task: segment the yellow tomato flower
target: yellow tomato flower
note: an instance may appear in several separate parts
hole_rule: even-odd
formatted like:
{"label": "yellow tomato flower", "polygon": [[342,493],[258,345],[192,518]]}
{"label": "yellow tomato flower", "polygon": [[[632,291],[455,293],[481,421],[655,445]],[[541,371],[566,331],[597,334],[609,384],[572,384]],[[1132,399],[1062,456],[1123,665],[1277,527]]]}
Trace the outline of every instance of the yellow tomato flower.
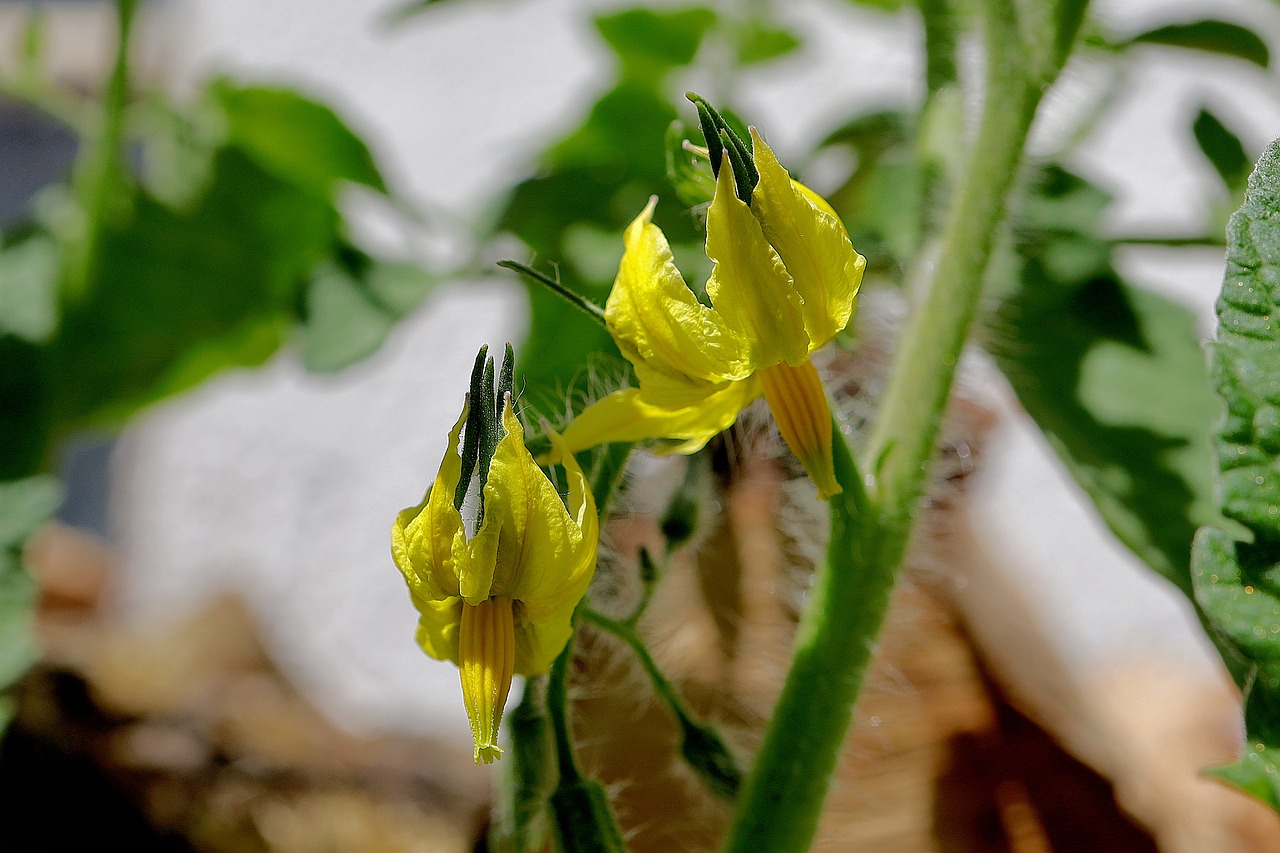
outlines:
{"label": "yellow tomato flower", "polygon": [[502,404],[505,435],[498,441],[483,493],[484,518],[471,536],[453,498],[463,469],[457,443],[467,417],[467,408],[449,435],[448,448],[434,482],[420,505],[400,511],[392,530],[392,554],[409,587],[413,603],[420,614],[416,640],[429,656],[459,665],[462,691],[475,743],[475,762],[489,764],[501,755],[497,735],[513,674],[534,675],[546,672],[572,635],[571,617],[592,579],[597,559],[598,521],[593,496],[582,472],[560,437],[548,430],[555,456],[562,460],[568,484],[567,506],[525,447],[523,431],[507,393]]}
{"label": "yellow tomato flower", "polygon": [[792,179],[757,132],[752,128],[753,159],[760,176],[749,206],[736,196],[730,158],[723,159],[707,220],[706,252],[715,264],[706,288],[712,307],[700,303],[681,277],[663,232],[651,222],[656,197],[624,232],[624,255],[605,310],[606,324],[620,350],[634,367],[640,385],[613,393],[586,409],[564,432],[565,446],[574,451],[601,443],[656,438],[678,439],[677,452],[692,453],[735,421],[740,411],[763,392],[783,437],[826,499],[841,491],[833,471],[830,409],[823,387],[809,356],[848,326],[865,266],[833,209],[820,196]]}

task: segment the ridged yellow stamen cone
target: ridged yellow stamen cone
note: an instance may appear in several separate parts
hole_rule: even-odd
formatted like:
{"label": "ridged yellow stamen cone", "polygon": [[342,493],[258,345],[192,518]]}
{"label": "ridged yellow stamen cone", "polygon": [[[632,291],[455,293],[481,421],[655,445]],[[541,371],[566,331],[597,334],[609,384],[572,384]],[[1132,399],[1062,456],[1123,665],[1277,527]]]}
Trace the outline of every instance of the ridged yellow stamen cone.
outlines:
{"label": "ridged yellow stamen cone", "polygon": [[497,736],[514,671],[515,651],[515,636],[513,602],[508,596],[484,599],[477,605],[463,604],[459,636],[459,661],[462,692],[475,744],[474,757],[477,764],[488,764],[499,758],[502,752],[497,743]]}
{"label": "ridged yellow stamen cone", "polygon": [[827,499],[843,490],[835,479],[832,445],[833,436],[829,404],[820,378],[812,362],[807,359],[796,367],[785,362],[759,371],[764,395],[783,438],[815,484],[822,499]]}

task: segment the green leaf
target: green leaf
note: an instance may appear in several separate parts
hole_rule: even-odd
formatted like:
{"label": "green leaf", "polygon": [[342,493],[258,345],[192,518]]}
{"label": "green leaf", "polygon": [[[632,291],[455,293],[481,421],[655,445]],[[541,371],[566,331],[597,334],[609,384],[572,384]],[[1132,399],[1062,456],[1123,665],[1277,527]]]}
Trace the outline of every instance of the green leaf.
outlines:
{"label": "green leaf", "polygon": [[[536,267],[551,262],[562,285],[599,305],[605,302],[622,253],[621,231],[643,208],[650,194],[661,196],[656,216],[673,244],[700,242],[702,238],[695,221],[672,196],[667,180],[664,131],[677,116],[674,107],[649,82],[629,78],[604,94],[591,109],[583,123],[547,152],[542,172],[516,186],[498,220],[497,229],[516,235],[529,247]],[[531,321],[529,339],[519,347],[521,370],[535,405],[553,396],[558,400],[543,412],[553,418],[564,409],[564,394],[590,381],[591,365],[599,366],[599,354],[620,359],[613,341],[599,324],[542,287],[530,289]],[[615,234],[614,258],[606,266],[598,242],[583,235]],[[578,269],[580,261],[590,269]]]}
{"label": "green leaf", "polygon": [[208,187],[217,150],[224,143],[226,134],[226,118],[223,110],[206,91],[204,97],[188,108],[180,110],[166,99],[155,97],[145,101],[139,107],[138,124],[145,140],[143,151],[143,168],[140,176],[142,185],[150,195],[172,207],[185,208],[195,203]]}
{"label": "green leaf", "polygon": [[621,60],[624,70],[648,73],[688,65],[694,58],[705,34],[715,25],[717,17],[714,11],[706,7],[694,6],[681,9],[659,11],[640,7],[600,16],[595,19],[596,29]]}
{"label": "green leaf", "polygon": [[853,5],[864,6],[879,9],[885,11],[897,11],[905,5],[906,0],[846,0]]}
{"label": "green leaf", "polygon": [[[56,479],[48,476],[38,476],[14,481],[0,482],[0,690],[8,689],[38,657],[38,650],[31,632],[32,611],[35,593],[34,581],[22,565],[22,550],[28,537],[56,510],[62,500],[62,488]],[[0,732],[6,726],[11,715],[0,710]]]}
{"label": "green leaf", "polygon": [[1253,63],[1264,68],[1268,67],[1270,56],[1267,44],[1254,32],[1240,25],[1220,20],[1207,19],[1198,21],[1166,25],[1140,34],[1130,39],[1129,44],[1154,44],[1192,49],[1234,57]]}
{"label": "green leaf", "polygon": [[327,261],[320,265],[307,292],[306,322],[302,334],[304,361],[310,371],[331,372],[345,367],[371,354],[379,348],[398,320],[422,301],[436,281],[420,269],[410,264],[379,262],[358,254],[342,263]]}
{"label": "green leaf", "polygon": [[237,150],[229,147],[216,156],[209,188],[190,211],[177,211],[143,194],[136,201],[132,219],[104,233],[98,279],[87,299],[69,309],[49,355],[56,417],[61,426],[117,420],[140,406],[192,386],[225,366],[259,364],[276,349],[306,277],[336,241],[337,213],[329,203],[273,176]]}
{"label": "green leaf", "polygon": [[211,90],[226,114],[228,142],[241,147],[264,168],[284,180],[296,183],[326,198],[332,198],[341,180],[359,184],[385,194],[387,189],[366,145],[330,108],[289,90],[258,87],[238,87],[226,80],[215,83]]}
{"label": "green leaf", "polygon": [[0,335],[11,334],[34,343],[39,343],[47,339],[54,331],[58,318],[58,280],[60,253],[53,239],[39,232],[33,232],[20,241],[6,245],[0,251]]}
{"label": "green leaf", "polygon": [[738,64],[743,65],[760,64],[780,58],[793,52],[802,46],[803,40],[793,30],[759,21],[751,21],[740,35],[738,47]]}
{"label": "green leaf", "polygon": [[1194,121],[1193,132],[1201,151],[1214,167],[1231,193],[1242,192],[1251,169],[1251,163],[1240,140],[1208,109],[1202,108]]}
{"label": "green leaf", "polygon": [[1215,526],[1198,531],[1193,563],[1196,596],[1226,663],[1244,692],[1246,733],[1250,746],[1240,763],[1213,772],[1280,811],[1280,788],[1276,757],[1280,755],[1280,327],[1274,315],[1280,303],[1280,141],[1271,143],[1249,178],[1243,206],[1231,218],[1227,234],[1227,262],[1223,288],[1218,303],[1219,335],[1210,352],[1214,385],[1227,410],[1216,433],[1222,515],[1243,526],[1237,535]]}
{"label": "green leaf", "polygon": [[52,421],[48,359],[46,349],[12,335],[1,335],[0,340],[0,481],[28,476],[40,470],[44,464]]}
{"label": "green leaf", "polygon": [[675,120],[668,128],[664,143],[667,159],[667,170],[668,180],[681,202],[691,207],[710,203],[714,195],[715,183],[708,160],[689,151],[684,146],[686,142],[699,144],[701,140],[696,140],[683,121]]}
{"label": "green leaf", "polygon": [[1280,767],[1262,743],[1252,742],[1246,746],[1245,754],[1238,763],[1208,770],[1209,774],[1229,783],[1263,802],[1276,811],[1280,811]]}
{"label": "green leaf", "polygon": [[[13,552],[0,552],[0,690],[5,690],[21,677],[38,658],[38,648],[32,633],[32,618],[36,589],[34,580],[25,569],[18,554]],[[0,714],[0,731],[8,724],[7,715]]]}
{"label": "green leaf", "polygon": [[995,314],[990,347],[1021,401],[1119,539],[1147,564],[1190,595],[1192,584],[1187,569],[1194,530],[1213,518],[1210,449],[1206,439],[1216,413],[1192,314],[1172,301],[1122,282],[1110,265],[1109,246],[1091,233],[1106,197],[1082,180],[1060,169],[1051,169],[1037,182],[1018,227],[1021,258],[1018,287]]}
{"label": "green leaf", "polygon": [[37,476],[0,483],[0,549],[19,549],[29,536],[56,511],[63,498],[62,487],[55,477],[48,476]]}

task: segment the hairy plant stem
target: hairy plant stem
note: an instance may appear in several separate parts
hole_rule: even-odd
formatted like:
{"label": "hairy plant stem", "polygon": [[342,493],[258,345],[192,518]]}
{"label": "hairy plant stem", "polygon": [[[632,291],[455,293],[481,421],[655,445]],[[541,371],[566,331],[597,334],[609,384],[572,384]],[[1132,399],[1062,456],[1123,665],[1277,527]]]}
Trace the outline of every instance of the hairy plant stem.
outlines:
{"label": "hairy plant stem", "polygon": [[910,317],[899,344],[877,425],[866,452],[863,469],[872,473],[869,493],[839,430],[834,443],[836,475],[845,492],[830,501],[831,536],[825,563],[817,568],[809,605],[798,628],[792,664],[754,766],[743,789],[724,850],[733,853],[797,853],[808,849],[815,835],[825,796],[905,551],[957,365],[981,296],[985,272],[1035,112],[1046,83],[1039,68],[1030,72],[1014,0],[986,0],[987,81],[983,113],[944,230],[929,289]]}

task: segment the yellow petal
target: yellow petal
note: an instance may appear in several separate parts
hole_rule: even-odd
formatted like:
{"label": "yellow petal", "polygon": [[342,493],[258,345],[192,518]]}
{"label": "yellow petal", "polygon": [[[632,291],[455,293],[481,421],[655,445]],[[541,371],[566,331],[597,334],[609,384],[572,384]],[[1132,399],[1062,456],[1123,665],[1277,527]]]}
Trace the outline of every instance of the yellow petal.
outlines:
{"label": "yellow petal", "polygon": [[705,445],[708,440],[733,424],[740,412],[760,394],[760,382],[753,376],[742,380],[725,382],[695,396],[663,392],[674,387],[674,383],[662,383],[643,378],[640,388],[623,389],[607,396],[586,409],[569,424],[564,433],[565,444],[573,452],[604,443],[661,438],[682,440],[681,444],[667,450],[682,453],[693,453]]}
{"label": "yellow petal", "polygon": [[459,595],[458,575],[460,567],[459,559],[466,559],[466,538],[461,515],[453,504],[454,493],[461,474],[461,460],[457,452],[459,436],[467,415],[466,405],[449,435],[448,446],[435,480],[420,505],[400,511],[393,525],[391,543],[393,560],[404,576],[416,605],[422,602]]}
{"label": "yellow petal", "polygon": [[533,675],[547,671],[572,634],[572,615],[578,603],[586,593],[596,568],[598,547],[598,514],[589,483],[561,436],[549,429],[548,436],[552,444],[551,458],[563,465],[568,488],[567,501],[570,516],[581,532],[581,538],[575,547],[567,550],[556,572],[525,573],[515,593],[521,602],[517,610],[516,651],[516,671],[523,675]]}
{"label": "yellow petal", "polygon": [[759,219],[765,236],[781,258],[803,300],[804,325],[810,339],[809,352],[818,349],[846,327],[851,317],[865,266],[865,259],[854,250],[844,226],[827,203],[806,187],[792,181],[762,137],[752,128],[754,159],[760,174],[760,181],[752,196],[751,209]]}
{"label": "yellow petal", "polygon": [[624,233],[624,255],[606,306],[606,321],[611,335],[628,361],[669,375],[713,382],[728,378],[741,378],[749,373],[746,344],[714,311],[700,304],[679,273],[669,245],[661,230],[650,221],[658,198],[654,197]]}
{"label": "yellow petal", "polygon": [[512,599],[503,597],[484,599],[477,605],[463,604],[460,621],[458,658],[462,691],[475,745],[474,759],[477,764],[490,764],[503,753],[498,746],[498,731],[513,677],[515,656],[515,635]]}
{"label": "yellow petal", "polygon": [[715,195],[708,211],[706,253],[716,263],[706,287],[714,308],[731,328],[746,340],[751,349],[753,369],[784,361],[795,363],[809,354],[809,339],[804,327],[803,302],[779,256],[768,243],[759,223],[748,207],[735,195],[731,164],[726,159],[718,177]]}
{"label": "yellow petal", "polygon": [[518,605],[515,631],[516,673],[527,676],[537,675],[547,672],[573,635],[572,616],[576,602],[565,610],[538,613],[537,621]]}
{"label": "yellow petal", "polygon": [[[471,561],[468,570],[475,578],[463,577],[463,597],[483,592],[491,596],[511,596],[522,600],[528,608],[536,606],[536,598],[547,590],[559,589],[580,567],[583,554],[589,552],[594,561],[595,539],[587,541],[579,524],[567,511],[556,489],[525,448],[523,431],[508,398],[504,407],[503,422],[507,432],[496,449],[485,490],[485,517],[483,527],[496,532],[497,540],[494,561],[487,567]],[[483,529],[477,539],[488,532]]]}
{"label": "yellow petal", "polygon": [[783,439],[799,460],[817,487],[821,498],[827,499],[843,490],[835,478],[832,443],[833,437],[829,404],[820,378],[811,362],[806,359],[801,365],[793,367],[784,363],[763,370],[759,373],[765,396]]}
{"label": "yellow petal", "polygon": [[442,599],[422,601],[418,605],[420,617],[416,635],[416,640],[425,653],[436,659],[458,664],[459,642],[458,632],[463,604],[462,600],[456,596]]}

